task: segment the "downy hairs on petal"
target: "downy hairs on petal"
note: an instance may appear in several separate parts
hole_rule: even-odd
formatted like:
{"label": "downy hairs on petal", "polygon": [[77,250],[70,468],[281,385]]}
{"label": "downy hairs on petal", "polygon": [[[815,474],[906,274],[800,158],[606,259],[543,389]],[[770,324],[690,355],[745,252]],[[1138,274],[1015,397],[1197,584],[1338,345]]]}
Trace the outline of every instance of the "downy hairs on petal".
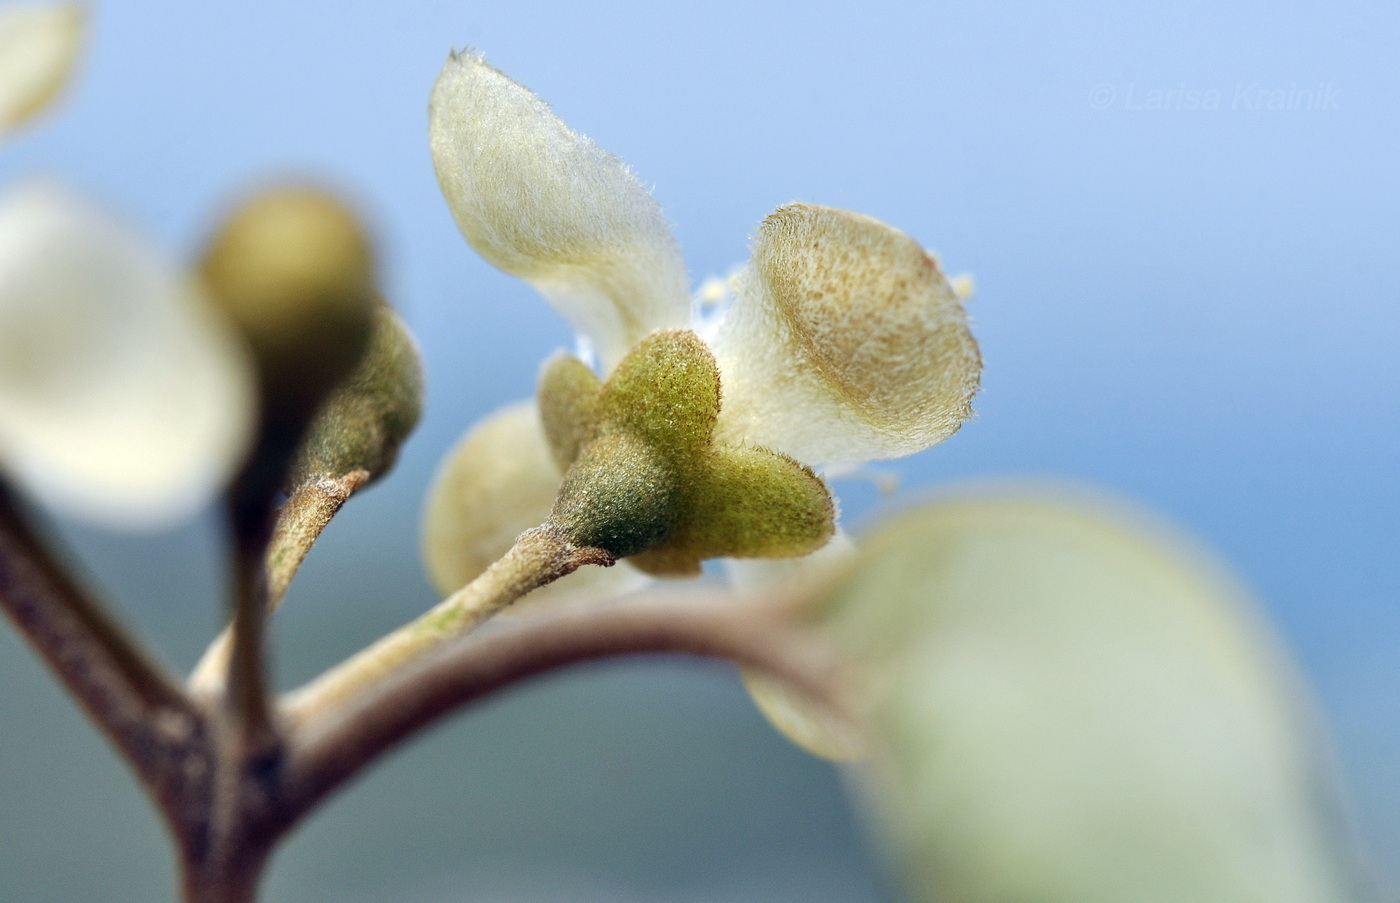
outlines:
{"label": "downy hairs on petal", "polygon": [[725,404],[718,435],[728,442],[744,441],[781,451],[806,462],[845,462],[898,457],[918,452],[950,436],[971,413],[971,402],[980,382],[981,359],[961,302],[934,259],[907,235],[870,217],[817,205],[793,204],[778,209],[760,227],[748,266],[738,280],[737,298],[713,342],[725,382]]}
{"label": "downy hairs on petal", "polygon": [[598,148],[590,139],[568,128],[539,97],[497,70],[474,52],[453,53],[438,78],[429,101],[429,146],[441,189],[463,235],[488,263],[530,282],[594,345],[606,370],[610,370],[640,338],[655,329],[686,325],[689,313],[688,281],[679,249],[659,205],[623,162]]}

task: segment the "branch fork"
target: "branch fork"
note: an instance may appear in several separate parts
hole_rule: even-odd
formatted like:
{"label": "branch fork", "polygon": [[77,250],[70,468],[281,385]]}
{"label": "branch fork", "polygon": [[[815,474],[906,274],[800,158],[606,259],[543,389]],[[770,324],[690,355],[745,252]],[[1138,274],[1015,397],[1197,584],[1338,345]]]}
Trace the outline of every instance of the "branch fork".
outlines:
{"label": "branch fork", "polygon": [[186,687],[164,671],[103,607],[64,575],[8,490],[0,483],[0,606],[132,768],[166,822],[179,855],[184,903],[253,903],[260,876],[277,842],[317,805],[398,744],[459,710],[523,680],[581,662],[630,654],[671,653],[726,659],[772,674],[837,707],[830,656],[796,625],[787,601],[757,602],[716,593],[647,595],[614,604],[544,616],[486,635],[471,635],[474,628],[526,593],[586,565],[611,566],[615,557],[601,549],[575,546],[549,525],[524,532],[504,558],[436,607],[305,686],[277,700],[268,693],[263,644],[263,624],[320,531],[365,478],[354,475],[301,487],[279,510],[275,529],[235,531],[235,602],[232,630],[215,641]]}

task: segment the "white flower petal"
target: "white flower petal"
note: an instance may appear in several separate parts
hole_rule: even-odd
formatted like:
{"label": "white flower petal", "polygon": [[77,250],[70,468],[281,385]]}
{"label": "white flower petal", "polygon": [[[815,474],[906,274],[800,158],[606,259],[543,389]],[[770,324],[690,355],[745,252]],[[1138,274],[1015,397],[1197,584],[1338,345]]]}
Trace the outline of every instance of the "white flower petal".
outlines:
{"label": "white flower petal", "polygon": [[568,127],[533,93],[490,66],[477,53],[452,54],[435,84],[429,106],[430,147],[441,189],[464,236],[488,262],[533,284],[595,347],[608,370],[643,336],[654,329],[685,326],[689,312],[688,284],[683,260],[660,207],[626,165]]}
{"label": "white flower petal", "polygon": [[[858,726],[779,680],[756,670],[741,668],[743,682],[757,708],[777,730],[797,746],[820,758],[841,762],[859,759],[866,751],[866,740]],[[781,586],[790,588],[795,581],[807,581],[818,586],[836,578],[857,559],[856,547],[847,534],[838,529],[826,546],[805,557],[792,559],[724,559],[725,574],[737,591],[754,592]]]}
{"label": "white flower petal", "polygon": [[208,307],[193,278],[129,228],[51,184],[33,183],[14,188],[0,202],[0,465],[42,500],[90,518],[124,526],[156,526],[186,517],[218,490],[245,453],[254,405],[251,373],[241,344]]}
{"label": "white flower petal", "polygon": [[979,384],[981,362],[962,304],[933,259],[905,234],[871,218],[832,208],[793,203],[776,211],[761,225],[749,264],[738,281],[738,296],[713,342],[725,385],[719,437],[730,442],[745,441],[783,452],[808,463],[854,461],[898,457],[920,451],[951,435],[971,413],[971,400]]}
{"label": "white flower petal", "polygon": [[[507,406],[479,422],[444,458],[426,500],[422,533],[424,559],[431,581],[445,596],[463,587],[509,550],[519,534],[544,522],[550,512],[562,477],[551,458],[534,401],[526,401]],[[646,578],[623,561],[610,568],[586,567],[530,594],[515,606],[532,606],[543,600],[582,602],[620,595],[648,582]]]}
{"label": "white flower petal", "polygon": [[84,11],[80,3],[12,3],[0,9],[0,132],[9,131],[47,108],[59,94],[71,75],[83,38]]}
{"label": "white flower petal", "polygon": [[1198,902],[1332,903],[1358,898],[1312,725],[1294,676],[1235,588],[1193,549],[1150,525],[1054,498],[1004,494],[929,505],[888,522],[861,544],[862,559],[843,587],[824,601],[825,629],[862,670],[872,748],[869,789],[915,900],[948,903],[1033,900],[1047,903]]}

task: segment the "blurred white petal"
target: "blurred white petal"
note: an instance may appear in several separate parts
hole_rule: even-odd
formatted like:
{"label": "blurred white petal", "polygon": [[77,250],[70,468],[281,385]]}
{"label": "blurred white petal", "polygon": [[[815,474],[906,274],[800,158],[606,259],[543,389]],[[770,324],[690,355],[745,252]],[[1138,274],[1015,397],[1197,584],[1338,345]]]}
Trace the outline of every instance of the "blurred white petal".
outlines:
{"label": "blurred white petal", "polygon": [[41,112],[55,100],[67,82],[76,62],[83,38],[84,11],[80,3],[12,3],[0,8],[0,132],[8,131]]}
{"label": "blurred white petal", "polygon": [[915,899],[945,903],[1123,903],[1318,903],[1356,899],[1313,729],[1295,676],[1237,591],[1187,546],[1153,528],[1045,497],[1007,495],[940,503],[897,517],[861,544],[862,563],[829,602],[827,628],[863,668],[872,748],[869,790]]}
{"label": "blurred white petal", "polygon": [[[852,761],[866,752],[866,741],[856,725],[766,674],[751,669],[740,669],[743,682],[755,704],[772,725],[795,745],[818,757],[834,761]],[[855,545],[847,535],[838,529],[826,546],[805,557],[792,559],[724,559],[725,574],[736,591],[750,593],[777,587],[791,588],[794,581],[810,581],[817,586],[832,579],[857,558]]]}
{"label": "blurred white petal", "polygon": [[533,93],[490,66],[476,53],[453,54],[437,79],[429,104],[430,149],[441,188],[463,235],[486,261],[533,284],[595,346],[607,371],[648,331],[686,325],[690,303],[684,262],[660,207],[626,165],[568,127]]}
{"label": "blurred white petal", "polygon": [[243,347],[207,305],[192,278],[131,229],[51,184],[33,183],[14,188],[0,201],[0,464],[9,475],[45,501],[85,517],[125,526],[156,526],[186,517],[218,491],[246,450],[254,403],[251,378]]}
{"label": "blurred white petal", "polygon": [[845,462],[898,457],[922,450],[953,434],[971,413],[971,400],[979,385],[981,361],[961,303],[936,263],[909,236],[871,218],[826,207],[793,203],[776,211],[761,225],[749,264],[739,279],[737,298],[712,343],[725,381],[720,433],[722,440],[762,445],[807,462]]}
{"label": "blurred white petal", "polygon": [[[535,404],[529,401],[506,406],[478,423],[443,459],[426,500],[422,534],[424,559],[431,581],[444,596],[460,589],[508,551],[520,533],[542,524],[549,514],[562,478],[550,455]],[[523,598],[516,608],[548,600],[579,602],[616,596],[642,585],[647,579],[623,561],[610,568],[586,567]]]}

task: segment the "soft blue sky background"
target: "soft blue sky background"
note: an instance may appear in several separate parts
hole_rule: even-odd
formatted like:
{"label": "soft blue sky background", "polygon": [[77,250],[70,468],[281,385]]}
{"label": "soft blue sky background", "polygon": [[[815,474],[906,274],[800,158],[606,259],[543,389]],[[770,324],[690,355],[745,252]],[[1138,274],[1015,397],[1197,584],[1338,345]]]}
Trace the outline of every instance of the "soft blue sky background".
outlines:
{"label": "soft blue sky background", "polygon": [[[569,334],[526,286],[489,269],[462,242],[436,189],[424,138],[427,91],[450,46],[473,45],[642,175],[672,218],[696,280],[743,261],[748,234],[773,207],[795,198],[860,210],[900,227],[979,280],[973,312],[988,367],[977,419],[946,445],[897,467],[909,489],[1004,475],[1066,476],[1138,500],[1203,538],[1255,589],[1314,689],[1334,734],[1366,847],[1400,875],[1400,479],[1400,316],[1395,244],[1400,235],[1400,8],[1388,3],[839,3],[702,3],[670,9],[643,3],[192,2],[97,3],[91,57],[63,115],[0,152],[0,176],[45,168],[112,203],[168,242],[190,251],[229,192],[270,172],[309,172],[349,187],[378,226],[390,294],[421,336],[432,387],[427,417],[396,475],[337,523],[278,627],[285,680],[299,679],[431,601],[416,568],[417,506],[438,456],[471,420],[531,390],[537,363]],[[268,900],[881,900],[836,774],[770,737],[727,672],[707,666],[621,666],[529,689],[456,724],[366,780],[302,833],[276,864]],[[17,900],[146,900],[170,895],[162,837],[125,777],[8,633],[0,645],[0,897]],[[77,534],[89,562],[181,667],[192,661],[215,620],[210,531],[202,527],[150,540]],[[872,511],[876,493],[860,483],[838,486],[856,518]],[[159,577],[151,556],[188,555],[189,572]],[[1312,94],[1268,110],[1271,90]]]}

